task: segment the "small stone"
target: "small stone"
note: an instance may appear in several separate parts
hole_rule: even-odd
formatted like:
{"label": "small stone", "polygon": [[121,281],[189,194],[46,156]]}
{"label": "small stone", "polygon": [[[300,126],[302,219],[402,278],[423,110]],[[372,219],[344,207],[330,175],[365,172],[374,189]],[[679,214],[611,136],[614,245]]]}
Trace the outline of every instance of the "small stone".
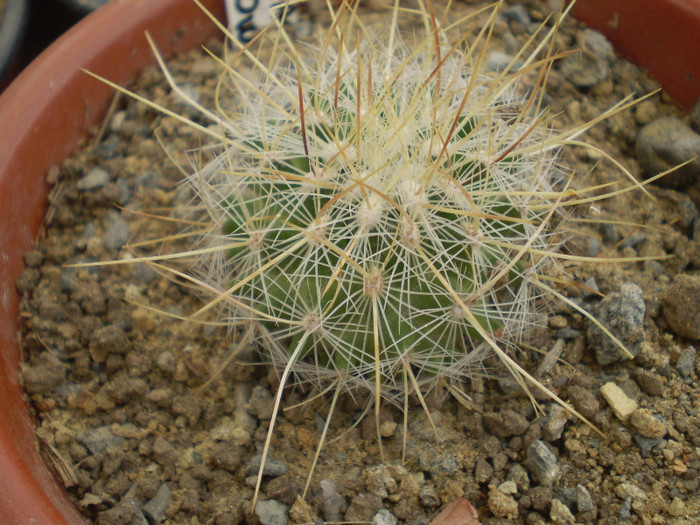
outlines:
{"label": "small stone", "polygon": [[624,500],[619,512],[619,518],[624,521],[631,519],[632,499],[630,496],[627,496]]}
{"label": "small stone", "polygon": [[632,436],[635,444],[636,444],[640,451],[641,456],[644,458],[648,457],[651,452],[655,449],[663,448],[663,447],[666,442],[663,438],[648,438],[636,433]]}
{"label": "small stone", "polygon": [[315,523],[318,518],[312,506],[304,500],[301,496],[297,496],[293,504],[289,510],[289,515],[292,523]]}
{"label": "small stone", "polygon": [[510,495],[515,494],[519,491],[515,482],[511,480],[507,480],[498,486],[498,490],[505,494]]}
{"label": "small stone", "polygon": [[129,227],[127,223],[118,212],[110,212],[105,220],[105,224],[103,240],[105,246],[108,250],[116,251],[122,248],[130,238],[130,234]]}
{"label": "small stone", "polygon": [[594,394],[587,389],[578,385],[574,385],[568,388],[568,392],[569,398],[574,407],[580,414],[589,419],[593,417],[600,408],[600,403]]}
{"label": "small stone", "polygon": [[584,288],[583,293],[585,298],[590,299],[590,298],[598,296],[599,292],[599,288],[596,281],[594,277],[589,277],[584,283]]}
{"label": "small stone", "polygon": [[157,359],[156,363],[159,369],[164,372],[170,374],[174,373],[177,368],[177,360],[173,353],[167,350],[161,352]]}
{"label": "small stone", "polygon": [[563,60],[561,66],[561,73],[577,87],[584,89],[589,88],[609,78],[611,70],[610,64],[615,55],[612,45],[601,33],[590,29],[585,29],[578,36],[578,44],[582,52],[570,56]]}
{"label": "small stone", "polygon": [[547,487],[551,487],[558,478],[560,473],[557,458],[545,442],[541,440],[534,440],[527,449],[527,458],[525,464],[530,471],[534,479],[542,485]]}
{"label": "small stone", "polygon": [[178,454],[173,445],[162,436],[159,436],[154,439],[152,450],[153,456],[158,463],[162,465],[166,465],[174,463],[176,461]]}
{"label": "small stone", "polygon": [[261,420],[267,421],[271,418],[274,406],[274,400],[270,391],[260,386],[255,386],[252,391],[247,407],[247,411]]}
{"label": "small stone", "polygon": [[693,158],[690,163],[655,181],[655,184],[667,187],[681,188],[697,181],[700,174],[700,162],[697,158],[700,154],[700,135],[696,133],[680,119],[673,117],[661,117],[651,122],[638,132],[636,144],[636,156],[642,170],[650,177],[671,169]]}
{"label": "small stone", "polygon": [[255,508],[255,513],[262,525],[288,525],[289,521],[289,507],[278,501],[273,499],[263,500],[258,502]]}
{"label": "small stone", "polygon": [[98,189],[102,187],[110,181],[110,175],[106,170],[101,168],[95,167],[90,170],[87,174],[77,181],[76,186],[79,191],[88,191]]}
{"label": "small stone", "polygon": [[499,438],[504,439],[513,436],[524,434],[529,426],[529,422],[523,416],[512,410],[505,410],[500,412],[488,412],[483,415],[483,420],[490,432]]}
{"label": "small stone", "polygon": [[526,8],[523,5],[517,4],[508,7],[504,7],[501,13],[506,20],[514,22],[520,23],[526,26],[530,24],[531,20]]}
{"label": "small stone", "polygon": [[[281,476],[287,473],[288,469],[286,464],[282,461],[273,459],[268,456],[265,460],[263,471],[263,476],[276,477]],[[246,475],[249,476],[257,475],[259,471],[262,458],[262,455],[257,455],[251,458],[246,466]]]}
{"label": "small stone", "polygon": [[675,517],[681,517],[685,515],[687,511],[686,505],[682,499],[678,497],[675,497],[669,506],[668,510],[671,515]]}
{"label": "small stone", "polygon": [[640,408],[633,413],[629,419],[630,424],[635,428],[640,435],[650,438],[661,438],[666,435],[667,429],[666,424],[660,416],[654,414],[651,410],[644,408]]}
{"label": "small stone", "polygon": [[148,501],[143,507],[143,512],[149,520],[149,523],[161,523],[165,518],[165,513],[170,505],[172,498],[172,493],[168,485],[164,483],[159,488],[154,498]]}
{"label": "small stone", "polygon": [[515,482],[518,490],[523,491],[527,491],[530,487],[530,482],[528,474],[525,468],[519,463],[513,463],[510,468],[507,475],[507,479]]}
{"label": "small stone", "polygon": [[131,343],[123,329],[114,325],[110,325],[96,330],[90,339],[89,350],[92,359],[97,362],[104,362],[109,354],[127,354],[131,349]]}
{"label": "small stone", "polygon": [[135,377],[121,376],[109,381],[102,387],[104,392],[115,402],[119,404],[123,404],[141,397],[149,391],[148,383],[143,378]]}
{"label": "small stone", "polygon": [[347,508],[347,504],[344,498],[339,494],[337,484],[332,479],[322,479],[320,484],[322,499],[322,510],[326,521],[334,522],[341,521],[344,514]]}
{"label": "small stone", "polygon": [[695,340],[700,340],[700,276],[695,275],[679,274],[674,277],[672,283],[664,293],[662,298],[663,312],[663,317],[674,332],[680,336]]}
{"label": "small stone", "polygon": [[[641,288],[634,283],[629,282],[622,285],[619,292],[613,292],[603,299],[598,306],[595,313],[595,318],[624,345],[626,349],[633,357],[638,354],[645,339],[644,322],[645,305]],[[589,342],[594,349],[597,361],[601,365],[606,365],[629,358],[610,337],[603,332],[593,321],[587,319],[587,331]]]}
{"label": "small stone", "polygon": [[396,525],[398,522],[397,518],[386,509],[381,509],[376,513],[372,519],[372,525]]}
{"label": "small stone", "polygon": [[662,396],[664,391],[664,379],[659,375],[650,371],[640,370],[635,372],[634,377],[641,390],[645,392],[646,394],[654,396]]}
{"label": "small stone", "polygon": [[595,510],[596,506],[590,493],[586,487],[582,484],[578,484],[575,489],[576,507],[579,512],[587,512]]}
{"label": "small stone", "polygon": [[488,502],[488,508],[495,517],[500,518],[505,518],[512,520],[518,517],[518,503],[514,498],[496,489],[492,489],[489,491]]}
{"label": "small stone", "polygon": [[489,481],[493,475],[493,468],[489,462],[483,457],[477,460],[475,467],[474,474],[474,478],[477,483],[483,484]]}
{"label": "small stone", "polygon": [[102,454],[110,447],[120,447],[125,440],[121,437],[117,436],[112,433],[109,427],[105,426],[101,426],[81,433],[76,436],[76,440],[86,446],[91,454]]}
{"label": "small stone", "polygon": [[697,354],[697,350],[693,347],[683,350],[676,362],[675,366],[681,376],[685,378],[689,378],[695,368],[695,361]]}
{"label": "small stone", "polygon": [[568,419],[568,414],[566,410],[558,404],[553,403],[548,406],[547,413],[542,430],[542,437],[547,441],[555,441],[561,438],[565,425]]}
{"label": "small stone", "polygon": [[638,407],[637,403],[626,395],[616,384],[609,382],[602,386],[600,390],[603,396],[617,417],[624,422]]}
{"label": "small stone", "polygon": [[554,523],[559,524],[571,524],[575,523],[575,519],[573,515],[567,506],[563,503],[557,499],[553,499],[551,503],[550,517]]}
{"label": "small stone", "polygon": [[419,491],[418,495],[422,505],[428,508],[436,508],[441,505],[441,501],[439,496],[435,487],[432,483],[427,483],[422,485]]}

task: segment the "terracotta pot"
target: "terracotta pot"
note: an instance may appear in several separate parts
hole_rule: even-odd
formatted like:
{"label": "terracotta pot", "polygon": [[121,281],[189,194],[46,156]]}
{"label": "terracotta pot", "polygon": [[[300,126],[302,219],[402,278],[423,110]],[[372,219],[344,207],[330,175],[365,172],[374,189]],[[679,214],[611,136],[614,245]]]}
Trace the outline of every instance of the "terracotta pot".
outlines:
{"label": "terracotta pot", "polygon": [[[29,66],[0,97],[0,524],[76,524],[84,521],[43,462],[38,451],[28,408],[22,398],[18,376],[21,353],[17,338],[18,298],[14,285],[23,268],[23,256],[31,247],[46,207],[47,186],[44,181],[46,172],[73,152],[89,128],[100,121],[112,96],[112,90],[79,71],[81,66],[121,84],[127,83],[153,59],[142,32],[150,31],[162,52],[167,55],[186,50],[218,33],[215,27],[190,0],[121,0],[112,2],[84,19]],[[700,80],[700,0],[579,0],[575,14],[605,33],[620,50],[650,69],[686,108],[697,100]],[[223,18],[223,1],[203,0],[217,17]]]}
{"label": "terracotta pot", "polygon": [[647,69],[653,77],[660,82],[668,94],[685,110],[690,110],[700,100],[700,0],[578,0],[573,9],[574,16],[592,28],[606,35],[618,52]]}
{"label": "terracotta pot", "polygon": [[[46,204],[47,187],[44,181],[47,170],[71,154],[90,128],[100,121],[113,94],[112,90],[84,74],[79,67],[93,71],[121,84],[127,83],[153,59],[143,32],[149,30],[163,54],[169,55],[190,49],[218,33],[215,27],[191,0],[120,0],[109,4],[85,18],[41,55],[10,85],[0,98],[0,524],[58,525],[83,523],[83,519],[56,482],[39,455],[28,408],[22,398],[18,377],[18,370],[21,353],[17,336],[18,299],[14,284],[22,270],[24,253],[29,250],[40,225]],[[223,1],[203,0],[218,18],[223,18]]]}

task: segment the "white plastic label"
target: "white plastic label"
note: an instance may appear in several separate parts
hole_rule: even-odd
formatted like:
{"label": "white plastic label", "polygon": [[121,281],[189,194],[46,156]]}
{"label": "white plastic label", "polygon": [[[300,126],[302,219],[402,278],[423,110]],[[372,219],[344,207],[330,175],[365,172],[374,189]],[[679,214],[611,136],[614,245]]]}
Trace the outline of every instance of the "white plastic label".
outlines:
{"label": "white plastic label", "polygon": [[[285,13],[284,0],[225,0],[225,6],[227,15],[229,31],[241,42],[246,44],[253,38],[257,31],[271,23],[274,17],[280,18]],[[289,17],[294,11],[296,6],[292,5],[286,9],[286,22],[290,22],[294,19]]]}

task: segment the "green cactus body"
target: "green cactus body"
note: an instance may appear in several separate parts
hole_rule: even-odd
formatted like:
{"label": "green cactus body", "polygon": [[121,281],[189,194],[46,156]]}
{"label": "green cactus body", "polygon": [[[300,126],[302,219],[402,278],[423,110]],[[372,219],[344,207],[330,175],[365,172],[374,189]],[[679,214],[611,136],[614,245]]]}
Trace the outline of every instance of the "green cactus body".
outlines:
{"label": "green cactus body", "polygon": [[[276,359],[286,365],[296,355],[292,369],[302,380],[321,381],[340,377],[348,388],[375,384],[379,373],[383,395],[390,399],[402,389],[401,376],[407,366],[422,389],[444,376],[459,376],[479,365],[485,354],[484,335],[500,342],[517,342],[535,321],[531,284],[534,269],[544,261],[531,248],[547,251],[552,238],[541,230],[533,241],[532,237],[555,204],[544,197],[555,174],[553,156],[533,146],[544,132],[530,129],[536,115],[521,115],[508,108],[519,101],[513,89],[489,90],[492,79],[470,70],[457,50],[441,62],[438,76],[431,47],[410,53],[399,46],[389,51],[379,39],[356,50],[327,51],[320,64],[311,62],[274,71],[281,87],[267,79],[259,84],[235,83],[255,105],[237,124],[242,136],[232,137],[233,147],[215,162],[215,175],[206,181],[220,198],[208,208],[219,229],[211,238],[230,247],[219,261],[219,275],[228,276],[223,288],[236,302],[235,317],[253,320]],[[369,63],[387,63],[381,83]],[[341,73],[339,62],[350,64]]]}

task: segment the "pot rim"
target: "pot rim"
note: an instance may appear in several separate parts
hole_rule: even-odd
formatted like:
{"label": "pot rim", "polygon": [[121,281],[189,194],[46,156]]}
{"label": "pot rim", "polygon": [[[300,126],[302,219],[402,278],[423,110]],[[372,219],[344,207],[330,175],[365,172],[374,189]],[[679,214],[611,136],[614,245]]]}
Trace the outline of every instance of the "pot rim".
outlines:
{"label": "pot rim", "polygon": [[591,28],[599,31],[607,37],[619,53],[646,69],[683,110],[690,111],[700,100],[700,0],[645,0],[623,1],[599,0],[577,0],[572,12],[573,16]]}
{"label": "pot rim", "polygon": [[[111,2],[83,19],[31,63],[7,88],[0,98],[0,222],[0,318],[0,470],[0,523],[15,524],[36,523],[58,525],[84,523],[84,519],[55,480],[38,451],[29,409],[22,396],[18,375],[21,352],[18,339],[19,296],[13,287],[23,268],[23,256],[31,247],[45,211],[48,187],[45,182],[45,174],[75,150],[91,128],[101,120],[113,95],[112,89],[83,73],[79,68],[84,68],[106,77],[119,84],[126,84],[155,59],[143,34],[147,29],[165,57],[188,50],[220,33],[192,0],[121,0]],[[204,0],[203,4],[222,20],[224,12],[222,0]]]}
{"label": "pot rim", "polygon": [[[111,89],[79,71],[80,66],[120,84],[128,83],[145,67],[154,61],[143,33],[147,28],[163,54],[167,56],[190,49],[219,32],[191,0],[114,0],[84,18],[28,66],[0,97],[0,225],[0,330],[0,495],[0,523],[73,525],[86,522],[54,478],[38,452],[30,412],[22,396],[18,375],[21,352],[18,339],[19,297],[13,287],[23,268],[23,256],[31,247],[45,212],[48,187],[44,180],[46,172],[73,152],[91,128],[100,121],[113,95]],[[700,0],[637,0],[633,2],[610,2],[606,0],[579,0],[573,11],[576,17],[606,34],[619,51],[648,68],[685,109],[691,107],[700,96],[700,31]],[[675,26],[669,24],[680,24],[682,31],[672,31],[663,47],[665,56],[625,47],[629,39],[650,41],[639,37],[645,31]],[[218,18],[223,19],[223,0],[201,0]],[[670,67],[678,67],[679,60],[668,60],[668,52],[685,56],[681,71],[666,73]],[[650,11],[640,18],[645,8]]]}

